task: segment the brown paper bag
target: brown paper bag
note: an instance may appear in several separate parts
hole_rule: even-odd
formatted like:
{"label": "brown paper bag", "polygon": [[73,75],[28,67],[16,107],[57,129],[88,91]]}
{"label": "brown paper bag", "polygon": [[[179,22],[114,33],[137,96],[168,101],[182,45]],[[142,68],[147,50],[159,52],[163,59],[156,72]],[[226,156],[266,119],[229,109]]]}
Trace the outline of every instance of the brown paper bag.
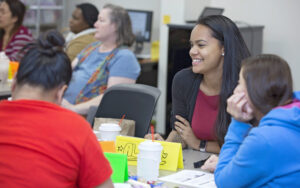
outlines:
{"label": "brown paper bag", "polygon": [[[120,134],[124,136],[134,136],[135,130],[135,121],[133,120],[123,119],[121,125],[121,130]],[[109,118],[95,118],[94,121],[93,130],[97,130],[98,131],[102,123],[112,123],[119,124],[120,120],[121,119]]]}

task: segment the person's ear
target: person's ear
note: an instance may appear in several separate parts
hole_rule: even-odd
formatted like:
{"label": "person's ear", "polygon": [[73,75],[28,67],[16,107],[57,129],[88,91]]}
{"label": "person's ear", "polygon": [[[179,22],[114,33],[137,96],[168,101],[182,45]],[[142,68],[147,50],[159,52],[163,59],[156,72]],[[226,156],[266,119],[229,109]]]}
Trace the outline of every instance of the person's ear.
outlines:
{"label": "person's ear", "polygon": [[222,47],[222,52],[221,54],[224,58],[225,54],[224,47]]}
{"label": "person's ear", "polygon": [[90,27],[90,25],[84,20],[82,24],[85,29],[89,29]]}
{"label": "person's ear", "polygon": [[112,25],[112,32],[113,30],[116,34],[118,31],[117,30],[118,28],[116,23],[111,23]]}
{"label": "person's ear", "polygon": [[56,104],[60,105],[63,99],[63,97],[64,93],[67,88],[67,85],[64,85],[59,88],[58,89],[56,95],[56,103],[55,101]]}

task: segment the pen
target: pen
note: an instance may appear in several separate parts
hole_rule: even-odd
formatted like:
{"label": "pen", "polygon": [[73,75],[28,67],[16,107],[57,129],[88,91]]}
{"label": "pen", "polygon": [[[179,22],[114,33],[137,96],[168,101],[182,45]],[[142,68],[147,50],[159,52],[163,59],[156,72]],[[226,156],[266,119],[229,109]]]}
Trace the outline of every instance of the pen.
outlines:
{"label": "pen", "polygon": [[206,161],[210,156],[208,156],[208,157],[202,160],[195,162],[194,163],[194,168],[200,168]]}

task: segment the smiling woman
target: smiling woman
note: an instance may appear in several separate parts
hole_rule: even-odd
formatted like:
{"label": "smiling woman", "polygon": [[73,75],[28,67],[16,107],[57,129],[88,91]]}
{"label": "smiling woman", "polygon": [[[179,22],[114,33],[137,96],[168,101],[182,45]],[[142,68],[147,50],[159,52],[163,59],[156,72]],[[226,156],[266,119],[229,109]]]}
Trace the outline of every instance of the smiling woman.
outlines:
{"label": "smiling woman", "polygon": [[32,36],[28,29],[22,25],[23,20],[25,13],[25,5],[21,1],[17,0],[2,0],[0,3],[0,51],[4,51],[11,61],[19,61],[24,54],[20,50],[29,42],[33,40]]}
{"label": "smiling woman", "polygon": [[[216,80],[220,80],[222,75],[223,68],[223,64],[224,48],[217,39],[211,36],[211,30],[207,27],[203,25],[197,25],[192,31],[190,39],[191,47],[190,52],[190,56],[192,59],[192,72],[199,74],[214,75],[218,75],[219,78],[216,78]],[[208,91],[205,92],[209,95],[216,95],[220,92]],[[221,82],[219,82],[218,86],[220,89]]]}
{"label": "smiling woman", "polygon": [[[173,129],[166,140],[180,142],[184,145],[197,150],[218,153],[223,142],[230,120],[230,116],[226,111],[226,99],[232,94],[233,90],[237,84],[241,61],[250,55],[243,39],[236,25],[228,18],[224,16],[208,16],[198,20],[196,25],[191,32],[190,40],[191,48],[189,54],[192,59],[192,67],[179,71],[175,76],[173,80],[172,91],[172,110],[171,125]],[[158,139],[162,139],[159,135],[155,135]]]}

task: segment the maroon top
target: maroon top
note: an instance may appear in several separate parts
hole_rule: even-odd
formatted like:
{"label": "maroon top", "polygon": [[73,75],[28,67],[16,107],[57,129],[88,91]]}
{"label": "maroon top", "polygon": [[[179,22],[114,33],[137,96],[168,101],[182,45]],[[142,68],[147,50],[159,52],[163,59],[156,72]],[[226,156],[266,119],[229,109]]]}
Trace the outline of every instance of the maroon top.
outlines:
{"label": "maroon top", "polygon": [[19,53],[22,48],[29,42],[33,41],[33,38],[30,32],[26,27],[22,26],[18,29],[18,30],[12,37],[4,50],[2,46],[3,41],[1,37],[0,42],[0,51],[5,51],[6,54],[11,61],[20,61],[24,54],[21,54]]}
{"label": "maroon top", "polygon": [[208,96],[204,94],[201,90],[199,90],[197,96],[196,102],[192,119],[192,124],[191,122],[192,129],[196,137],[201,140],[215,140],[214,131],[214,124],[216,120],[218,112],[219,100],[219,95],[213,96]]}

